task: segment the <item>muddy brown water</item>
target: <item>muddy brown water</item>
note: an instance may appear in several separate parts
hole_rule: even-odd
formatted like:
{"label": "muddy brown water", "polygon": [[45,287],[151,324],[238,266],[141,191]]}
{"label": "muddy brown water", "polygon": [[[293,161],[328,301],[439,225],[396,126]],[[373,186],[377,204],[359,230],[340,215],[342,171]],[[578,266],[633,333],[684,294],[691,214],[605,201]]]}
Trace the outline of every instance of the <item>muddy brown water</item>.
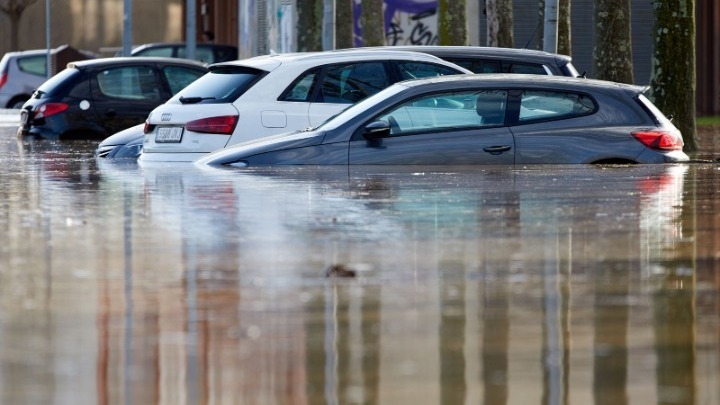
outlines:
{"label": "muddy brown water", "polygon": [[[16,140],[13,129],[0,127],[0,404],[613,404],[720,404],[720,274],[720,165],[716,163],[606,167],[582,166],[495,167],[297,168],[242,170],[201,170],[189,165],[147,165],[95,162],[91,142],[59,143]],[[699,157],[711,160],[717,156],[708,148]]]}

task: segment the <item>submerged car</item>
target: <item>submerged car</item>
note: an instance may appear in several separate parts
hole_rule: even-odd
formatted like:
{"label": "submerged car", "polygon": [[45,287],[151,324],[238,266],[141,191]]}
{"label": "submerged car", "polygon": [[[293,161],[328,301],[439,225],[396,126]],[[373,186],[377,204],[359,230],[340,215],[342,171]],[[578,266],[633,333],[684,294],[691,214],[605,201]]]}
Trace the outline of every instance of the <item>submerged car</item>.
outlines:
{"label": "submerged car", "polygon": [[643,94],[640,87],[596,80],[550,76],[494,74],[490,75],[468,75],[407,81],[393,86],[349,108],[317,128],[282,135],[226,148],[197,160],[196,165],[231,165],[240,167],[266,165],[463,165],[489,164],[508,165],[547,164],[659,163],[687,161],[681,133]]}
{"label": "submerged car", "polygon": [[497,73],[530,74],[576,77],[584,77],[584,74],[579,74],[572,62],[572,58],[569,56],[536,50],[495,47],[467,46],[415,45],[404,45],[402,46],[386,46],[361,48],[383,50],[390,49],[411,51],[427,53],[441,58],[466,68],[478,74]]}
{"label": "submerged car", "polygon": [[103,58],[69,63],[65,69],[42,84],[24,104],[20,113],[21,124],[18,134],[48,139],[103,139],[112,134],[143,122],[151,111],[208,71],[201,62],[172,58],[130,57],[120,58]]}
{"label": "submerged car", "polygon": [[164,104],[152,111],[147,120],[145,141],[140,159],[151,161],[192,161],[210,152],[238,143],[284,132],[316,126],[354,103],[380,91],[394,83],[413,78],[473,73],[468,70],[428,54],[402,51],[378,51],[354,50],[268,55],[211,65],[208,74],[186,88]]}

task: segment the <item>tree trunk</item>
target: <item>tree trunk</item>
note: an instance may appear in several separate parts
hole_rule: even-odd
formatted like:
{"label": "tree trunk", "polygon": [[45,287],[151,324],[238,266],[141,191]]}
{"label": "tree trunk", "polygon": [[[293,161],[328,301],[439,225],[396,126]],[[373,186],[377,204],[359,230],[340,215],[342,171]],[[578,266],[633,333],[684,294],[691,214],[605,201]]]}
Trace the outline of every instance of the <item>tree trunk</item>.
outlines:
{"label": "tree trunk", "polygon": [[438,41],[440,45],[468,45],[467,32],[467,25],[465,15],[466,7],[465,0],[439,0],[438,5]]}
{"label": "tree trunk", "polygon": [[354,23],[352,7],[353,5],[353,0],[337,0],[335,5],[336,9],[336,47],[339,49],[354,47]]}
{"label": "tree trunk", "polygon": [[595,75],[597,79],[633,84],[632,55],[630,5],[630,0],[595,0],[595,47],[594,51],[595,67]]}
{"label": "tree trunk", "polygon": [[19,25],[21,17],[26,8],[36,2],[38,0],[10,0],[6,1],[0,1],[0,13],[5,14],[8,18],[10,22],[10,51],[15,51],[19,50]]}
{"label": "tree trunk", "polygon": [[565,55],[571,55],[571,4],[570,0],[559,0],[558,5],[559,18],[558,25],[558,33],[557,37],[558,41],[557,48],[557,53]]}
{"label": "tree trunk", "polygon": [[385,29],[383,9],[383,0],[363,0],[361,13],[363,46],[381,46],[385,45]]}
{"label": "tree trunk", "polygon": [[298,33],[297,37],[298,51],[304,52],[311,51],[322,51],[322,0],[297,0],[298,20],[297,25]]}
{"label": "tree trunk", "polygon": [[652,59],[651,90],[651,97],[656,106],[665,114],[673,116],[675,125],[682,132],[685,143],[685,150],[691,152],[696,151],[698,147],[696,137],[696,100],[695,11],[695,0],[654,0],[655,23],[653,31],[654,41],[654,54]]}
{"label": "tree trunk", "polygon": [[513,9],[512,0],[486,0],[487,27],[487,45],[494,47],[503,47],[514,48],[513,25]]}

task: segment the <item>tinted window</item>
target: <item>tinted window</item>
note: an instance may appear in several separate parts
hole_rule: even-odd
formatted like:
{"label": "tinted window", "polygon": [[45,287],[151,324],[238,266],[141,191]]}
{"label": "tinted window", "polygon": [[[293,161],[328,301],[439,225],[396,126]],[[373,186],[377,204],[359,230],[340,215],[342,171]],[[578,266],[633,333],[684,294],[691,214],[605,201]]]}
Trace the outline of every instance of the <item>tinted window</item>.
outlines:
{"label": "tinted window", "polygon": [[474,73],[501,73],[502,71],[501,63],[499,61],[487,60],[458,59],[445,58],[449,61],[470,70]]}
{"label": "tinted window", "polygon": [[133,53],[134,56],[146,56],[151,57],[149,56],[160,57],[173,57],[173,48],[168,46],[169,47],[160,47],[150,48],[144,49],[136,53]]}
{"label": "tinted window", "polygon": [[503,73],[526,74],[530,74],[547,75],[548,73],[542,65],[534,64],[529,64],[510,62],[504,62],[503,65]]}
{"label": "tinted window", "polygon": [[69,86],[73,86],[77,80],[82,74],[77,68],[66,68],[46,81],[39,87],[38,91],[42,98],[47,95],[53,95],[57,92],[61,91]]}
{"label": "tinted window", "polygon": [[324,75],[320,87],[321,93],[317,101],[328,103],[354,103],[376,93],[390,85],[390,81],[386,72],[383,62],[365,62],[361,63],[355,63],[348,65],[335,65],[326,67]]}
{"label": "tinted window", "polygon": [[445,66],[422,62],[402,61],[397,62],[402,80],[430,77],[459,74],[460,72]]}
{"label": "tinted window", "polygon": [[503,125],[507,101],[507,92],[502,90],[486,90],[484,91],[471,91],[433,94],[420,97],[405,103],[382,115],[378,119],[388,122],[391,127],[391,135],[400,135],[411,133],[430,131],[444,131],[458,129],[479,128],[489,126]]}
{"label": "tinted window", "polygon": [[279,99],[281,101],[299,101],[303,102],[310,101],[311,92],[321,69],[314,69],[302,74],[284,93]]}
{"label": "tinted window", "polygon": [[573,93],[550,91],[523,91],[521,95],[519,122],[525,122],[546,119],[551,119],[563,117],[579,116],[593,113],[598,108],[593,99],[586,95]]}
{"label": "tinted window", "polygon": [[103,95],[114,98],[118,98],[132,100],[148,100],[155,101],[160,100],[161,96],[158,87],[158,83],[152,68],[143,66],[129,66],[127,67],[108,68],[97,73],[95,77],[100,91]]}
{"label": "tinted window", "polygon": [[165,77],[170,87],[171,93],[174,95],[191,83],[204,74],[204,72],[180,66],[167,66],[162,69],[162,73]]}
{"label": "tinted window", "polygon": [[41,76],[47,76],[47,71],[46,67],[47,63],[47,57],[44,55],[40,55],[38,56],[22,57],[17,60],[19,70],[23,72]]}
{"label": "tinted window", "polygon": [[196,80],[179,92],[172,100],[179,100],[180,97],[191,99],[204,98],[198,103],[230,103],[234,101],[239,97],[259,79],[265,72],[259,70],[243,67],[236,67],[223,67],[215,69]]}

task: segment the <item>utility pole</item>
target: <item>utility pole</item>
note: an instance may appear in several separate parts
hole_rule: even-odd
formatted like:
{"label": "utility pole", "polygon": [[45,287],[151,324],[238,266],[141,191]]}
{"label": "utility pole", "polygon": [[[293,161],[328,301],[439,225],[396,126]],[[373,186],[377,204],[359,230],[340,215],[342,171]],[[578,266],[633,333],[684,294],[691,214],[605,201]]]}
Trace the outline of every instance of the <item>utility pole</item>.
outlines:
{"label": "utility pole", "polygon": [[132,0],[124,0],[123,17],[123,50],[122,52],[123,56],[130,56],[132,49]]}
{"label": "utility pole", "polygon": [[558,0],[546,0],[545,3],[543,47],[544,52],[557,53],[557,46],[558,42],[557,38],[558,30]]}
{"label": "utility pole", "polygon": [[188,59],[195,59],[196,51],[196,0],[186,0],[186,53],[185,57]]}
{"label": "utility pole", "polygon": [[46,21],[46,45],[47,49],[46,62],[46,73],[48,80],[52,76],[53,68],[52,69],[51,46],[51,31],[50,14],[51,16],[50,9],[50,0],[46,0],[46,13],[45,17]]}
{"label": "utility pole", "polygon": [[324,51],[335,49],[335,31],[336,27],[335,16],[335,0],[323,0],[323,10],[322,47]]}

